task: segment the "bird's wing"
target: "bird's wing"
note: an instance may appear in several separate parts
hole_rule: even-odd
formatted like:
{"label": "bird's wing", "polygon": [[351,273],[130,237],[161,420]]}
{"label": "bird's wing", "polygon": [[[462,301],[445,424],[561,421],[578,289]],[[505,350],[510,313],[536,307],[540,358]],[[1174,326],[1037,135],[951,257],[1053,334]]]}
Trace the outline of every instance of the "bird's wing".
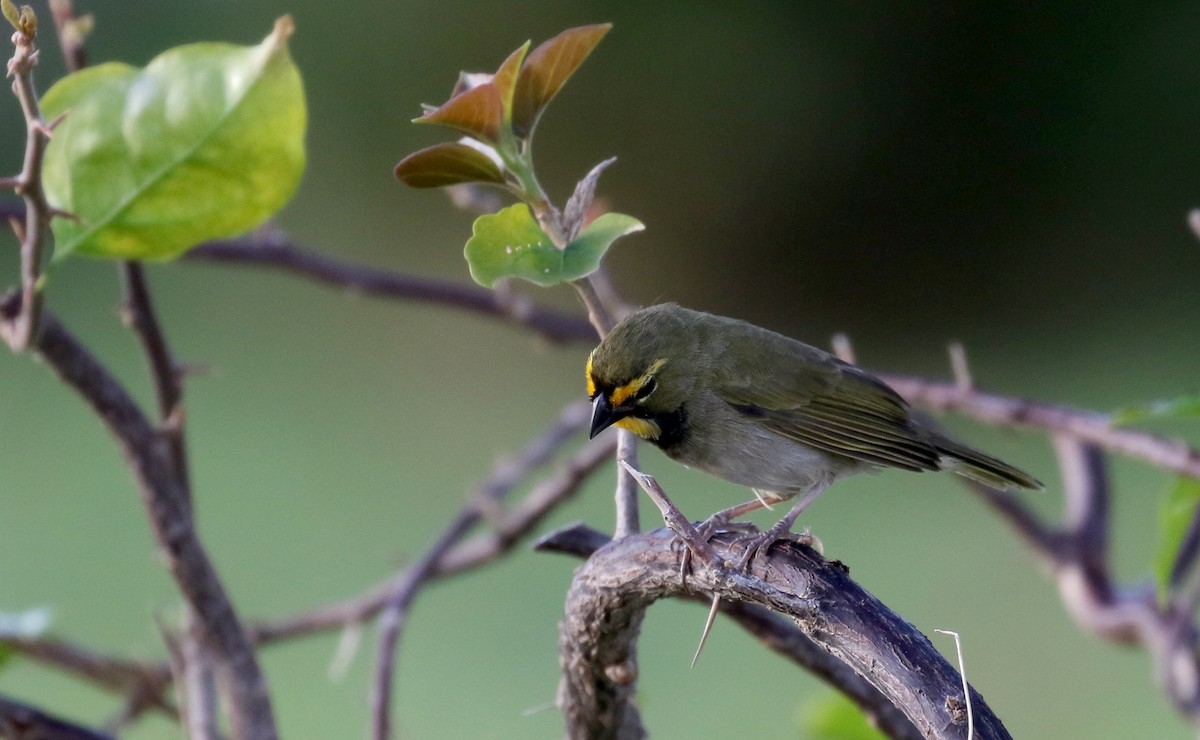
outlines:
{"label": "bird's wing", "polygon": [[910,423],[908,405],[898,394],[873,376],[822,351],[794,340],[763,342],[749,336],[741,350],[734,345],[740,340],[734,339],[723,356],[732,359],[716,373],[715,391],[719,397],[750,421],[754,421],[777,434],[825,452],[879,465],[915,470],[938,470],[939,453]]}

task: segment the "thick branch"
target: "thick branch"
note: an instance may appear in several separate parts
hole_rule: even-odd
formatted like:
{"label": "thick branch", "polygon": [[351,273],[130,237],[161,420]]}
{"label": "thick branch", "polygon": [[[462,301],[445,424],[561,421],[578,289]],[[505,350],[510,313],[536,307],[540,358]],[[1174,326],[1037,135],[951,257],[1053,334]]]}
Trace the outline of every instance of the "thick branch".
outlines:
{"label": "thick branch", "polygon": [[[922,736],[907,718],[868,682],[801,632],[793,623],[763,607],[750,603],[721,600],[720,611],[761,642],[764,646],[808,671],[844,693],[871,719],[874,725],[894,740],[919,740]],[[550,534],[538,541],[537,550],[562,553],[585,559],[612,540],[606,535],[583,525],[572,525]],[[684,596],[690,600],[708,605],[708,598]]]}
{"label": "thick branch", "polygon": [[[711,570],[701,562],[684,584],[680,577],[677,552],[672,548],[673,532],[659,530],[614,542],[598,551],[577,573],[567,598],[566,615],[560,630],[560,659],[564,670],[559,697],[571,738],[640,737],[643,733],[633,701],[637,672],[633,651],[644,612],[652,602],[664,596],[714,594],[733,601],[754,603],[794,618],[801,631],[823,649],[846,663],[907,716],[925,738],[965,738],[967,728],[959,675],[923,635],[848,578],[843,568],[823,560],[810,549],[788,542],[773,547],[771,558],[755,560],[753,577]],[[1010,736],[980,696],[972,691],[975,728],[979,738],[1006,738]],[[739,554],[735,536],[722,532],[712,542],[731,561]]]}
{"label": "thick branch", "polygon": [[[276,736],[267,684],[230,601],[196,533],[185,484],[179,480],[169,448],[124,389],[93,356],[53,316],[46,314],[34,349],[56,374],[84,398],[115,438],[135,478],[157,544],[180,591],[200,621],[206,645],[212,653],[223,686],[227,689],[231,721],[238,738],[272,738]],[[17,311],[14,296],[0,303],[0,335],[11,342],[12,320]]]}

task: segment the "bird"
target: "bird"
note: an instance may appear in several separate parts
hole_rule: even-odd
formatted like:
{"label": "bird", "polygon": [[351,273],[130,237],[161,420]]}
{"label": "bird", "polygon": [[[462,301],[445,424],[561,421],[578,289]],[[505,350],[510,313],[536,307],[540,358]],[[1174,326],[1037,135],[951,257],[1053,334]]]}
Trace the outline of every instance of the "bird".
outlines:
{"label": "bird", "polygon": [[590,354],[586,366],[587,393],[592,404],[590,438],[615,425],[655,445],[675,461],[753,490],[755,499],[717,512],[705,524],[722,524],[757,509],[797,499],[781,520],[751,541],[741,562],[745,567],[762,547],[788,535],[799,514],[838,479],[872,469],[895,468],[916,472],[948,469],[996,489],[1043,489],[1042,482],[1016,467],[946,436],[915,414],[903,397],[876,376],[825,351],[748,322],[685,308],[675,303],[662,303],[632,312],[613,328]]}

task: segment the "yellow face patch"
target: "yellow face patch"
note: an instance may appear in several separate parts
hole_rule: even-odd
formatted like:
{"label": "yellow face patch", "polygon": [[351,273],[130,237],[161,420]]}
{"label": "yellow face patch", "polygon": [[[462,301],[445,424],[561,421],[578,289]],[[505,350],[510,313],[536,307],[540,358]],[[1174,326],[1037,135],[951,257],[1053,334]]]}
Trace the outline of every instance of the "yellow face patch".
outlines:
{"label": "yellow face patch", "polygon": [[589,355],[586,365],[585,371],[588,397],[591,398],[596,395],[596,388],[592,373],[593,357],[594,359],[595,349]]}
{"label": "yellow face patch", "polygon": [[658,424],[653,421],[630,416],[621,419],[615,422],[616,426],[623,428],[646,440],[655,440],[659,438],[661,434],[661,429]]}
{"label": "yellow face patch", "polygon": [[[653,379],[655,374],[666,364],[666,359],[659,359],[642,375],[626,384],[614,389],[610,396],[610,400],[613,406],[621,406],[630,398],[635,396],[643,387]],[[590,362],[589,364],[589,380],[590,378]],[[637,433],[635,429],[629,430]],[[640,435],[647,439],[651,438]]]}

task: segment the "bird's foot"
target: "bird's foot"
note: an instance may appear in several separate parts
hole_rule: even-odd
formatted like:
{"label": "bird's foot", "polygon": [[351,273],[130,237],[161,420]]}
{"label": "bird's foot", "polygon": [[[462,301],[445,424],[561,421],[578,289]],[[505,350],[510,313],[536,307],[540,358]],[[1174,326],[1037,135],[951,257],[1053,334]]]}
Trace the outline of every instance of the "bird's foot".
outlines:
{"label": "bird's foot", "polygon": [[[755,529],[751,523],[731,522],[727,512],[718,512],[694,526],[701,540],[708,542],[718,533],[722,531],[729,531],[748,532]],[[675,538],[682,548],[679,572],[682,581],[686,582],[687,577],[693,572],[692,567],[693,552],[681,539]]]}
{"label": "bird's foot", "polygon": [[747,572],[756,555],[761,551],[764,555],[774,543],[783,540],[793,541],[806,546],[812,547],[823,555],[823,543],[816,537],[810,534],[809,529],[799,533],[790,532],[788,523],[781,521],[770,528],[749,539],[744,552],[738,563],[739,569],[743,572]]}

